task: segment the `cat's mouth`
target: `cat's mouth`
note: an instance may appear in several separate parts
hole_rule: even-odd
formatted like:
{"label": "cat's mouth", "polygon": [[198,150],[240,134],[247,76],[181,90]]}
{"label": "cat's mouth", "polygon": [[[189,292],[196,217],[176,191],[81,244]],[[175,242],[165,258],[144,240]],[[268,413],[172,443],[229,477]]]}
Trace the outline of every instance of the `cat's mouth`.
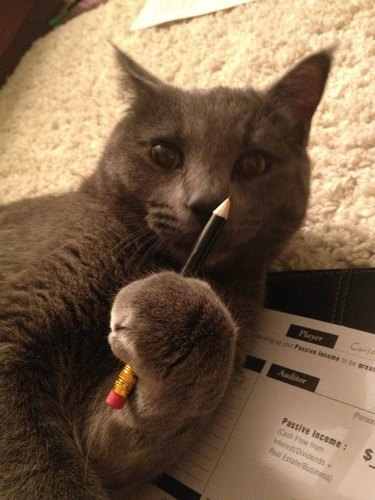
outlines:
{"label": "cat's mouth", "polygon": [[[170,258],[182,267],[185,263],[190,255],[202,231],[205,224],[197,225],[196,229],[190,229],[179,227],[172,227],[168,225],[158,223],[157,221],[148,220],[148,226],[156,236],[159,242],[159,251]],[[221,234],[219,240],[215,242],[214,246],[205,260],[204,268],[213,270],[221,266],[228,258],[228,247],[225,242],[226,239],[224,234]]]}
{"label": "cat's mouth", "polygon": [[[188,212],[177,215],[169,205],[160,203],[151,202],[148,207],[146,218],[146,222],[148,227],[156,237],[158,241],[158,246],[157,251],[171,258],[182,266],[186,261],[191,253],[203,229],[208,221],[201,217],[197,217],[193,214]],[[214,247],[210,252],[205,262],[205,267],[214,268],[224,263],[228,258],[229,249],[234,244],[228,245],[228,234],[225,226],[217,242],[215,242]]]}
{"label": "cat's mouth", "polygon": [[194,231],[185,229],[185,232],[180,225],[167,223],[165,221],[155,220],[151,217],[147,217],[148,226],[157,237],[161,248],[163,252],[168,254],[174,259],[179,261],[182,263],[186,260],[192,249],[194,244],[200,233],[200,229],[198,228]]}
{"label": "cat's mouth", "polygon": [[146,219],[147,226],[156,236],[159,243],[159,250],[168,255],[182,264],[186,261],[205,224],[192,220],[183,222],[169,210],[167,206],[159,205],[157,207],[153,206],[148,212]]}

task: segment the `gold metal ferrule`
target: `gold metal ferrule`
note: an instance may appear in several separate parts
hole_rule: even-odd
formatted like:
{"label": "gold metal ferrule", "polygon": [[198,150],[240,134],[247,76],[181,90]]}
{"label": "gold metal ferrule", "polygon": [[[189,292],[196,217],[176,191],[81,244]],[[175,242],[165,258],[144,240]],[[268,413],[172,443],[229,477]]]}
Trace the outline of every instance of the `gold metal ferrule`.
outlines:
{"label": "gold metal ferrule", "polygon": [[129,364],[126,364],[119,374],[117,379],[112,389],[112,391],[126,399],[133,388],[137,380],[137,376]]}

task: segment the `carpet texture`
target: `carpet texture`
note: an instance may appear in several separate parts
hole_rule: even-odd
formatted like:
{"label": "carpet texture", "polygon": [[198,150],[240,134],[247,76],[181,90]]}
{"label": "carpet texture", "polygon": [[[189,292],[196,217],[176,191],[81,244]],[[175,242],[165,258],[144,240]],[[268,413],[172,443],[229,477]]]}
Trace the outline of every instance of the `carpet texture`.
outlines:
{"label": "carpet texture", "polygon": [[375,266],[375,189],[373,160],[375,156],[375,78],[375,4],[373,0],[305,0],[259,0],[225,11],[146,30],[131,32],[130,26],[143,4],[142,0],[109,0],[106,4],[75,18],[36,42],[26,55],[0,92],[0,201],[4,203],[25,197],[64,191],[78,185],[82,178],[92,171],[113,125],[124,110],[126,97],[120,92],[112,49],[106,40],[113,41],[165,81],[185,87],[207,87],[219,85],[266,87],[298,60],[313,51],[337,44],[335,59],[325,95],[315,115],[310,142],[310,154],[313,161],[312,195],[305,225],[272,269],[307,269],[361,266]]}

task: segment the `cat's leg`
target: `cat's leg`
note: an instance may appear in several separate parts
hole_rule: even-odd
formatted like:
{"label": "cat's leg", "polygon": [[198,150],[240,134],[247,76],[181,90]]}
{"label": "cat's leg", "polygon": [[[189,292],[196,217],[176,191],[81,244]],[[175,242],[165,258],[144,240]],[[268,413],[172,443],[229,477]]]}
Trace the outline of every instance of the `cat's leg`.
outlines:
{"label": "cat's leg", "polygon": [[34,365],[36,353],[31,350],[27,353],[23,353],[22,358],[28,360],[19,364],[14,350],[5,354],[7,347],[4,343],[2,349],[5,359],[0,368],[1,377],[0,426],[0,498],[22,500],[27,498],[31,500],[52,499],[71,500],[75,499],[86,500],[104,500],[108,497],[98,477],[77,445],[71,431],[71,426],[59,407],[47,381],[50,374],[40,366],[37,370]]}
{"label": "cat's leg", "polygon": [[237,337],[237,329],[229,312],[210,286],[201,280],[186,278],[171,272],[162,272],[132,283],[121,290],[116,298],[112,309],[109,341],[115,355],[132,366],[139,379],[124,414],[130,423],[127,432],[127,451],[131,453],[130,444],[135,432],[141,434],[136,441],[141,449],[136,450],[142,455],[152,457],[152,465],[147,465],[147,459],[138,464],[127,465],[127,471],[131,469],[134,477],[141,476],[149,466],[149,475],[159,473],[170,465],[209,420],[222,399],[233,371]]}
{"label": "cat's leg", "polygon": [[[77,370],[75,359],[75,348],[80,345],[80,337],[71,335],[77,331],[77,315],[82,310],[90,313],[81,317],[89,331],[94,328],[102,311],[95,300],[99,279],[95,269],[105,274],[105,263],[95,261],[97,248],[84,238],[80,246],[66,245],[34,266],[30,266],[2,287],[0,295],[0,497],[8,499],[59,499],[63,500],[84,499],[105,499],[107,495],[98,476],[75,440],[75,429],[72,422],[71,412],[82,413],[79,406],[84,385],[78,384],[72,392],[70,378],[72,369]],[[63,394],[65,388],[73,399],[68,402]]]}
{"label": "cat's leg", "polygon": [[[149,389],[142,386],[142,380],[151,378],[164,391],[164,387],[184,388],[184,401],[193,400],[191,410],[199,415],[202,410],[215,407],[222,396],[232,371],[237,337],[235,324],[228,310],[210,286],[202,280],[185,278],[174,272],[162,272],[134,282],[122,289],[116,297],[111,314],[111,332],[109,336],[110,345],[116,356],[130,364],[138,376],[137,391]],[[155,413],[161,410],[156,402]],[[152,394],[147,401],[152,405]],[[176,407],[174,394],[172,405]]]}

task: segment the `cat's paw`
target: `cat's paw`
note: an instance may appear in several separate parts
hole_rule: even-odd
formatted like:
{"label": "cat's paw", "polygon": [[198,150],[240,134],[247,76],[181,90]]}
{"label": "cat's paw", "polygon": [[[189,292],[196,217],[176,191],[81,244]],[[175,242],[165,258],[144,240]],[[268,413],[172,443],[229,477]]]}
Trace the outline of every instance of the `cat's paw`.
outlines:
{"label": "cat's paw", "polygon": [[111,314],[111,332],[109,336],[109,342],[115,355],[124,362],[130,363],[137,375],[163,381],[167,379],[184,379],[193,384],[208,378],[227,379],[232,370],[237,336],[236,326],[229,312],[213,290],[206,282],[196,279],[183,277],[173,272],[162,272],[132,283],[120,290],[114,302]]}

